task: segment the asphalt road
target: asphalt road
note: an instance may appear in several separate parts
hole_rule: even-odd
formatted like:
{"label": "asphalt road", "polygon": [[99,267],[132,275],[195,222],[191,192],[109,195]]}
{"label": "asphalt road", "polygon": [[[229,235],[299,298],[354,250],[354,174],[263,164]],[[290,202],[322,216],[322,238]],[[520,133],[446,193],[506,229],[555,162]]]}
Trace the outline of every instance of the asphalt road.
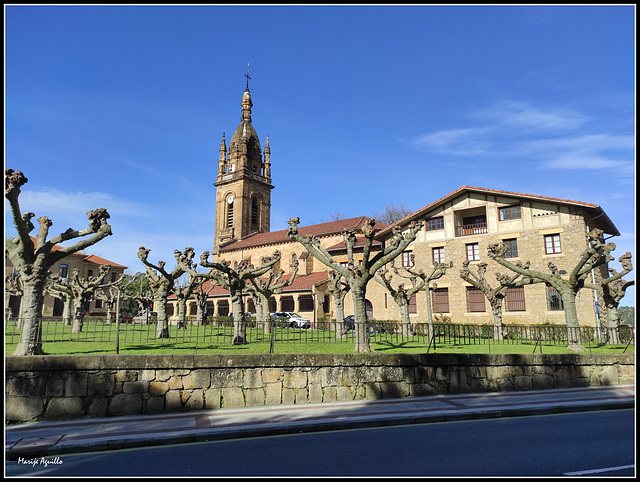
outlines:
{"label": "asphalt road", "polygon": [[91,453],[5,462],[5,476],[286,476],[604,476],[629,476],[635,474],[635,431],[634,410],[625,409],[523,417],[422,424],[276,436]]}

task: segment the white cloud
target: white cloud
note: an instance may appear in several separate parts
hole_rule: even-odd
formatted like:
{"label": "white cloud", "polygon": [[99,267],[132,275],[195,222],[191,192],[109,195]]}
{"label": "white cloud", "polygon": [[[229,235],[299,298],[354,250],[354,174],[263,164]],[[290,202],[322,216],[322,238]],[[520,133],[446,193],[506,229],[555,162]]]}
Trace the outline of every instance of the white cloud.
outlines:
{"label": "white cloud", "polygon": [[493,129],[490,127],[481,127],[479,128],[453,129],[440,131],[433,133],[424,135],[411,139],[411,144],[420,149],[431,149],[441,153],[448,153],[458,155],[473,155],[486,154],[489,150],[490,143],[482,139]]}
{"label": "white cloud", "polygon": [[588,117],[580,114],[576,112],[564,109],[554,109],[542,110],[528,105],[521,102],[509,101],[505,101],[494,107],[486,110],[475,113],[473,117],[480,119],[486,119],[493,122],[498,126],[505,127],[512,130],[516,128],[540,130],[549,130],[553,131],[564,130],[571,130],[579,128],[588,121]]}
{"label": "white cloud", "polygon": [[603,132],[598,127],[589,125],[591,117],[574,111],[560,108],[541,109],[521,102],[505,101],[487,109],[473,113],[470,117],[481,124],[472,127],[444,130],[426,134],[410,139],[409,144],[415,148],[462,157],[479,157],[490,155],[492,159],[517,159],[519,163],[536,164],[541,169],[578,169],[595,171],[606,170],[614,177],[634,176],[635,136]]}

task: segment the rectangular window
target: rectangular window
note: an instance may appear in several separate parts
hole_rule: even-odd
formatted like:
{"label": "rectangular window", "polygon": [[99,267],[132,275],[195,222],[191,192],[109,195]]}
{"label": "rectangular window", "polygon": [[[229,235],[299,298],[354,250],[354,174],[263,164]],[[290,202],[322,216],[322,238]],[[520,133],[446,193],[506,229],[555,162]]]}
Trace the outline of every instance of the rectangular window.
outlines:
{"label": "rectangular window", "polygon": [[467,260],[472,261],[478,261],[480,260],[479,249],[479,244],[477,243],[473,243],[469,244],[466,244],[466,252]]}
{"label": "rectangular window", "polygon": [[93,270],[89,269],[87,272],[87,278],[89,278],[93,277]]}
{"label": "rectangular window", "polygon": [[436,248],[432,248],[432,258],[434,263],[445,263],[445,254],[444,247],[438,247]]}
{"label": "rectangular window", "polygon": [[429,219],[427,222],[427,231],[431,231],[444,229],[444,221],[442,215],[441,217],[437,217]]}
{"label": "rectangular window", "polygon": [[499,208],[499,217],[500,221],[515,219],[521,219],[521,205],[515,205],[513,206],[508,206]]}
{"label": "rectangular window", "polygon": [[545,247],[545,254],[557,254],[561,253],[560,234],[555,234],[551,235],[544,235]]}
{"label": "rectangular window", "polygon": [[449,313],[449,297],[448,288],[436,288],[433,292],[433,313]]}
{"label": "rectangular window", "polygon": [[112,273],[111,274],[111,282],[115,282],[116,280],[116,276],[118,275],[114,272]]}
{"label": "rectangular window", "polygon": [[102,302],[103,304],[102,300],[96,300],[95,303],[95,308],[98,309],[102,309]]}
{"label": "rectangular window", "polygon": [[412,258],[413,254],[411,251],[406,251],[402,253],[402,267],[411,267],[413,266],[413,262]]}
{"label": "rectangular window", "polygon": [[485,312],[485,296],[481,289],[471,286],[467,286],[467,312]]}
{"label": "rectangular window", "polygon": [[61,265],[60,266],[60,279],[61,277],[64,281],[67,278],[68,274],[68,266],[69,265],[63,264]]}
{"label": "rectangular window", "polygon": [[298,299],[299,301],[299,310],[302,312],[306,312],[313,311],[313,299],[312,295],[300,295]]}
{"label": "rectangular window", "polygon": [[409,313],[412,314],[417,313],[417,298],[415,293],[414,293],[409,301],[408,310]]}
{"label": "rectangular window", "polygon": [[507,246],[507,250],[505,254],[505,258],[511,258],[518,257],[518,250],[517,239],[507,239],[502,242]]}
{"label": "rectangular window", "polygon": [[548,310],[553,311],[563,311],[564,309],[562,298],[554,287],[547,285],[547,292]]}
{"label": "rectangular window", "polygon": [[516,311],[526,311],[525,296],[524,287],[517,287],[513,288],[508,288],[506,298],[506,307],[507,311],[511,312]]}

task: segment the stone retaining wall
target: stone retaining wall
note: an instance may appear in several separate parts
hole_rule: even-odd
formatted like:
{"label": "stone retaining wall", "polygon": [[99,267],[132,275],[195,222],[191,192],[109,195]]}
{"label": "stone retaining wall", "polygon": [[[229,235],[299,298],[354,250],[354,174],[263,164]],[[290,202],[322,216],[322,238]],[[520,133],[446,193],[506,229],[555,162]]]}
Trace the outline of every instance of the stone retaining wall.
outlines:
{"label": "stone retaining wall", "polygon": [[299,404],[459,393],[470,393],[626,384],[635,382],[635,355],[568,354],[564,355],[531,354],[527,355],[386,354],[354,354],[196,355],[97,355],[6,357],[5,409],[6,423],[157,413],[253,406]]}

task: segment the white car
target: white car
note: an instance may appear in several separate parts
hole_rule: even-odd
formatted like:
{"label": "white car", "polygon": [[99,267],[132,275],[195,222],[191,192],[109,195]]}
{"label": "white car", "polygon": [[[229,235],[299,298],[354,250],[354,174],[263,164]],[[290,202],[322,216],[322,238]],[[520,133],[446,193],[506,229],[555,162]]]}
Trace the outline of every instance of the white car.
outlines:
{"label": "white car", "polygon": [[297,313],[289,312],[276,312],[271,315],[271,318],[283,318],[287,320],[287,326],[294,328],[302,328],[307,329],[311,327],[310,320],[304,318]]}

